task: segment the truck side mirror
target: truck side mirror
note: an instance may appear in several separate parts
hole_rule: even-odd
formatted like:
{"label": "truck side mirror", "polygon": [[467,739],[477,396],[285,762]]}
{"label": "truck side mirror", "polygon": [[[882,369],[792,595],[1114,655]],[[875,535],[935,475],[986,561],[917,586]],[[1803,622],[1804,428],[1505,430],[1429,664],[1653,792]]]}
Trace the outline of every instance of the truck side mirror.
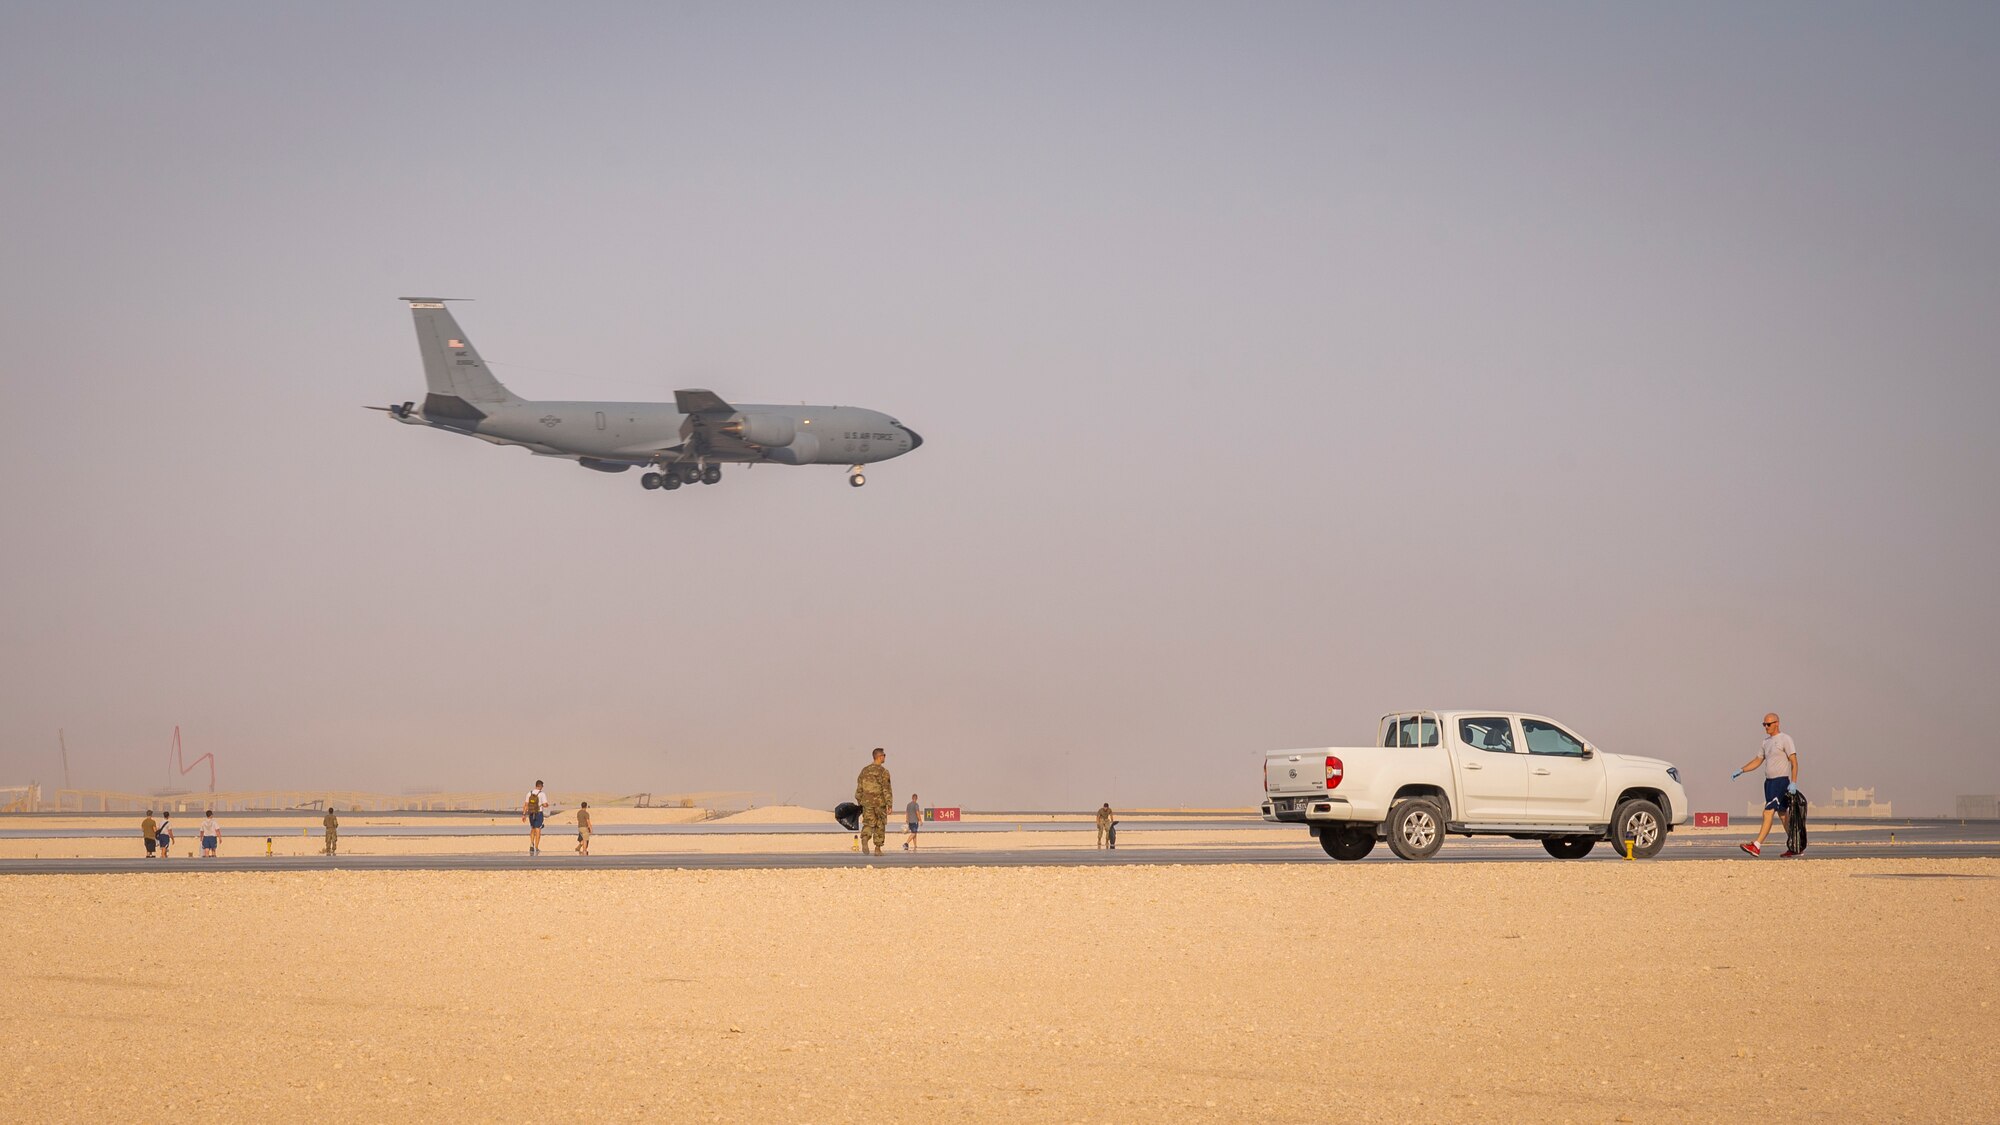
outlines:
{"label": "truck side mirror", "polygon": [[1589,760],[1593,758],[1595,753],[1593,749],[1585,745],[1582,752],[1582,759]]}

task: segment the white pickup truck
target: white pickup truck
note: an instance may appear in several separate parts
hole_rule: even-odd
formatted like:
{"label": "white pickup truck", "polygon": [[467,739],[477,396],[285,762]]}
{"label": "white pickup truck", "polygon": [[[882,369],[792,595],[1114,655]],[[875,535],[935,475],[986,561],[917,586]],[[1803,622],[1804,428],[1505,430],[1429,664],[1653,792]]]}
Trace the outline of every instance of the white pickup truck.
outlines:
{"label": "white pickup truck", "polygon": [[1493,711],[1412,711],[1384,715],[1375,746],[1275,751],[1265,757],[1263,817],[1269,821],[1304,824],[1335,860],[1361,860],[1384,836],[1396,856],[1423,860],[1437,853],[1446,834],[1497,835],[1540,840],[1556,858],[1581,858],[1603,838],[1643,859],[1657,854],[1673,826],[1689,820],[1688,803],[1677,768],[1659,759],[1605,753],[1545,716]]}

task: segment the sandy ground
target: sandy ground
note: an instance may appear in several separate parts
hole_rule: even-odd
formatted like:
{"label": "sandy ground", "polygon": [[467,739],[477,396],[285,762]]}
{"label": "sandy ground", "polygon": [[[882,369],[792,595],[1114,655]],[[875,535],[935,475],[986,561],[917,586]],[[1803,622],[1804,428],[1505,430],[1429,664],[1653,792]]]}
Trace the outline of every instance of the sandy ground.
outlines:
{"label": "sandy ground", "polygon": [[30,1120],[855,1121],[1970,1121],[1989,1115],[2000,1088],[1999,860],[1815,863],[1375,865],[764,872],[307,873],[0,877],[1,1081],[10,1114]]}

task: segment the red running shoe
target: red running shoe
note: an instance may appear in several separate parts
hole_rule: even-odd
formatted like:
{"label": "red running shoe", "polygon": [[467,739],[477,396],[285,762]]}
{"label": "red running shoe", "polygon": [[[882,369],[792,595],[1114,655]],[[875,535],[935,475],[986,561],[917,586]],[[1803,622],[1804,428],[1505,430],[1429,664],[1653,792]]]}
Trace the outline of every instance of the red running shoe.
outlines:
{"label": "red running shoe", "polygon": [[1761,848],[1754,842],[1740,844],[1742,850],[1753,856],[1761,856]]}
{"label": "red running shoe", "polygon": [[1800,854],[1796,851],[1788,850],[1782,853],[1781,858],[1790,858],[1795,857]]}

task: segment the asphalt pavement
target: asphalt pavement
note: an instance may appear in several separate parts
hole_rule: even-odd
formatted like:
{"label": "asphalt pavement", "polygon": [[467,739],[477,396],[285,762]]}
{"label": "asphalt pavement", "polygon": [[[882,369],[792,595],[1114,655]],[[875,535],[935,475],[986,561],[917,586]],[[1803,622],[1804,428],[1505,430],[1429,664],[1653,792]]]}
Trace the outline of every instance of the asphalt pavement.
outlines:
{"label": "asphalt pavement", "polygon": [[[307,857],[224,856],[212,859],[0,859],[0,874],[176,874],[230,872],[365,871],[684,870],[817,870],[837,868],[1106,867],[1308,864],[1351,866],[1401,862],[1382,844],[1366,859],[1343,865],[1331,859],[1297,827],[1298,840],[1275,837],[1270,843],[1174,847],[1131,845],[1115,850],[1053,844],[1015,848],[954,847],[906,852],[892,845],[882,857],[864,857],[851,851],[803,853],[769,852],[729,853],[658,852],[577,856],[557,839],[549,854],[532,858],[525,853]],[[1700,860],[1800,864],[1855,859],[2000,858],[2000,822],[1938,821],[1823,834],[1801,858],[1781,859],[1782,837],[1758,860],[1740,851],[1741,836],[1672,838],[1650,863]],[[1427,863],[1558,862],[1625,862],[1604,844],[1584,859],[1567,861],[1550,858],[1536,841],[1453,838]],[[244,838],[225,838],[226,846]]]}

